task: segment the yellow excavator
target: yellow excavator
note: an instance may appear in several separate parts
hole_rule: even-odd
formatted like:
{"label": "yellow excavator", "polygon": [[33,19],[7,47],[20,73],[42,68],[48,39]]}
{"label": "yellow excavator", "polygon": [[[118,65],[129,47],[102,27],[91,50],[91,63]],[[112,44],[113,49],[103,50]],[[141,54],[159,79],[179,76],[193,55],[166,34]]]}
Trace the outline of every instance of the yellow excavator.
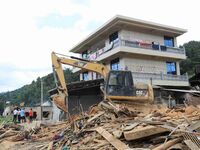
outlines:
{"label": "yellow excavator", "polygon": [[68,56],[52,52],[51,56],[52,58],[52,62],[53,72],[56,84],[56,88],[49,91],[51,98],[56,106],[65,112],[68,112],[68,92],[65,79],[64,77],[64,73],[62,68],[62,64],[68,65],[79,68],[83,70],[91,71],[101,75],[102,76],[104,80],[104,84],[100,88],[104,96],[105,101],[106,100],[110,100],[121,101],[123,100],[128,101],[135,101],[145,103],[152,103],[154,98],[153,89],[151,85],[143,84],[138,84],[134,85],[131,71],[124,71],[120,70],[114,71],[115,70],[110,70],[104,65],[94,61],[90,61],[83,59],[71,56]]}

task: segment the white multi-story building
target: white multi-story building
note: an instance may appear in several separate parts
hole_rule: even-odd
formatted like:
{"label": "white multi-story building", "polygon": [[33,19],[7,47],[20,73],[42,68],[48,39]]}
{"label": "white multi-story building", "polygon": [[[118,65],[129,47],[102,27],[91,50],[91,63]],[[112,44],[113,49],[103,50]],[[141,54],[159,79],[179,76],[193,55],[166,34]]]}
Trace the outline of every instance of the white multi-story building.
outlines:
{"label": "white multi-story building", "polygon": [[[71,49],[69,52],[80,53],[82,58],[92,60],[98,61],[104,64],[109,68],[113,70],[131,70],[133,74],[133,78],[135,83],[141,82],[150,83],[154,85],[173,86],[189,86],[188,78],[187,74],[181,75],[180,72],[180,61],[186,59],[185,49],[177,47],[177,37],[187,32],[187,30],[175,27],[160,24],[127,17],[121,16],[116,16],[110,20],[91,34],[78,44]],[[91,72],[82,72],[80,78],[82,80],[98,79],[100,76],[95,73]]]}

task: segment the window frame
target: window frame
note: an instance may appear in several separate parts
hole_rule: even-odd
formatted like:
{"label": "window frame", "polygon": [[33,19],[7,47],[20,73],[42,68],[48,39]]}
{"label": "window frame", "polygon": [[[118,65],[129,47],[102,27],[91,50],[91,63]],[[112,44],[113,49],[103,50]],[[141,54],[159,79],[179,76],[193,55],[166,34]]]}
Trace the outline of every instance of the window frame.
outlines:
{"label": "window frame", "polygon": [[167,72],[166,70],[167,74],[176,75],[177,75],[177,69],[176,62],[168,61],[166,62],[166,66]]}
{"label": "window frame", "polygon": [[110,61],[110,69],[113,70],[120,70],[120,59],[118,58],[116,58]]}
{"label": "window frame", "polygon": [[113,32],[113,33],[109,35],[109,43],[110,43],[119,38],[119,36],[118,31],[117,31]]}
{"label": "window frame", "polygon": [[[88,59],[88,51],[87,50],[83,52],[82,51],[82,55],[81,53],[83,59]],[[86,58],[84,58],[84,55],[86,55]]]}
{"label": "window frame", "polygon": [[[175,43],[174,45],[174,37],[166,36],[164,36],[164,44],[165,46],[174,47]],[[171,43],[173,44],[168,44]]]}

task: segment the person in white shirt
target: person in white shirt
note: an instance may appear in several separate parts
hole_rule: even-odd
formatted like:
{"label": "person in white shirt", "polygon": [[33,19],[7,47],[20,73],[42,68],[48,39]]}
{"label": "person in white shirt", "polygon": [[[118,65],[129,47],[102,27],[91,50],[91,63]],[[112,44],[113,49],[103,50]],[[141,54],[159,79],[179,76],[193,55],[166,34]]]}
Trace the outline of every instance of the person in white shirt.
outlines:
{"label": "person in white shirt", "polygon": [[17,119],[17,114],[18,112],[16,107],[13,112],[13,122],[16,123]]}
{"label": "person in white shirt", "polygon": [[18,112],[17,115],[18,119],[18,123],[22,122],[21,121],[21,117],[20,114],[21,110],[22,109],[18,108]]}

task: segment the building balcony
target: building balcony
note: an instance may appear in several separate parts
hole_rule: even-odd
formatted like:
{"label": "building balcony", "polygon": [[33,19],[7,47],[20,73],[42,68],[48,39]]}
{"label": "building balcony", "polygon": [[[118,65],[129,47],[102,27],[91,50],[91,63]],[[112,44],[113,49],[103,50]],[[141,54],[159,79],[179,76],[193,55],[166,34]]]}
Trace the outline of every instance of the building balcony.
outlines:
{"label": "building balcony", "polygon": [[188,75],[187,74],[181,75],[162,74],[161,72],[161,74],[151,73],[147,73],[133,72],[132,74],[134,82],[136,83],[138,82],[142,82],[149,83],[153,85],[157,85],[172,86],[172,85],[175,86],[189,86],[188,77]]}
{"label": "building balcony", "polygon": [[118,41],[120,41],[122,46],[131,47],[144,49],[148,49],[156,51],[164,52],[175,53],[180,54],[184,54],[185,56],[185,50],[180,48],[174,47],[170,47],[158,44],[147,43],[138,41],[121,40]]}
{"label": "building balcony", "polygon": [[115,54],[120,53],[130,53],[140,55],[146,55],[158,57],[163,57],[167,58],[178,59],[182,60],[186,59],[185,50],[186,49],[175,47],[170,47],[158,44],[154,44],[146,42],[141,41],[121,39],[117,39],[104,48],[100,49],[95,52],[88,55],[88,59],[91,60],[96,60],[100,61]]}

